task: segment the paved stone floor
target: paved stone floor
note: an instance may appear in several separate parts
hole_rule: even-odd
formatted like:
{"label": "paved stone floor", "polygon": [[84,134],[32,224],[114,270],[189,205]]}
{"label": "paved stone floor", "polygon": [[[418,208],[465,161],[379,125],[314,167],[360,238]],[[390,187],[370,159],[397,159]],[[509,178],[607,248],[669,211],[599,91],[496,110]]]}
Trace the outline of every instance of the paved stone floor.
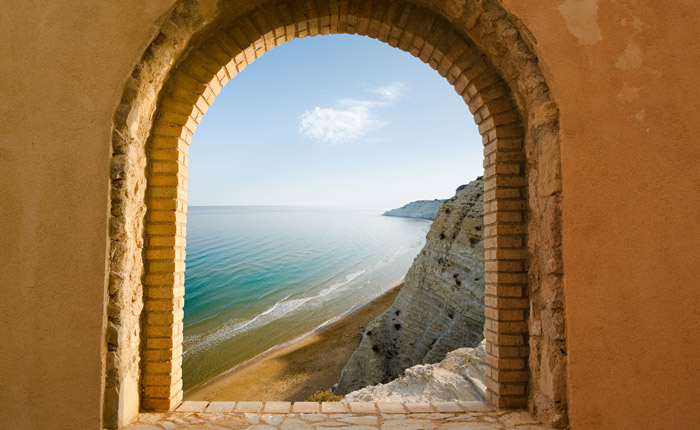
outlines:
{"label": "paved stone floor", "polygon": [[142,413],[136,422],[125,428],[129,430],[195,430],[228,430],[232,429],[261,430],[444,430],[451,429],[486,430],[544,430],[548,428],[538,424],[526,411],[494,411],[482,402],[447,402],[425,403],[368,402],[330,403],[297,402],[293,404],[286,402],[200,402],[188,401],[183,403],[174,413]]}

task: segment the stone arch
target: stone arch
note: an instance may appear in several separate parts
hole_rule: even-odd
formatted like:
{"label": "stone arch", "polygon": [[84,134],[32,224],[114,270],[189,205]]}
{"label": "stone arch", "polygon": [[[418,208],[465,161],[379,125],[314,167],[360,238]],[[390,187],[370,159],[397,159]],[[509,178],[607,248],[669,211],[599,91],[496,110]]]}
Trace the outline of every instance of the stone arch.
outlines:
{"label": "stone arch", "polygon": [[488,401],[500,408],[529,407],[541,420],[555,424],[566,424],[566,345],[562,288],[561,213],[558,112],[532,49],[529,33],[494,0],[431,1],[427,0],[292,0],[233,2],[182,0],[176,4],[126,83],[123,98],[115,114],[111,174],[110,267],[105,388],[105,425],[118,426],[138,409],[171,410],[182,400],[182,326],[184,294],[187,153],[191,136],[221,88],[251,62],[269,50],[295,38],[340,33],[367,35],[420,58],[448,80],[469,106],[483,138],[485,178],[486,320]]}

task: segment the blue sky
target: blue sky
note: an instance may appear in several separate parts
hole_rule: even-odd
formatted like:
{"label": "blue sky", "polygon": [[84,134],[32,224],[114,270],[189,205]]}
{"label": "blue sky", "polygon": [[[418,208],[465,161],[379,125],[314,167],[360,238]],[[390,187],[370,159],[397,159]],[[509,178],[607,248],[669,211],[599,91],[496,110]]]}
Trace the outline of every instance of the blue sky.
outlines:
{"label": "blue sky", "polygon": [[204,117],[192,139],[189,161],[188,201],[190,205],[312,205],[390,209],[414,200],[452,197],[455,187],[483,174],[481,139],[467,106],[445,79],[428,66],[409,54],[367,37],[334,35],[295,40],[266,53],[228,83]]}

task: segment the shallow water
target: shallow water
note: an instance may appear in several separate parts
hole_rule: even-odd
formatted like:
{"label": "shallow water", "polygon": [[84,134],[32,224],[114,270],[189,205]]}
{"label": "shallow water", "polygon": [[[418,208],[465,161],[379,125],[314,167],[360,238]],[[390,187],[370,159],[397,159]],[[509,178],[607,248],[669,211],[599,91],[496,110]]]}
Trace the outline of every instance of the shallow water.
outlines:
{"label": "shallow water", "polygon": [[401,280],[424,243],[431,221],[404,218],[384,217],[377,211],[340,208],[296,207],[189,207],[188,218],[183,355],[183,380],[185,389],[189,389],[274,346],[291,340],[348,311],[380,295]]}

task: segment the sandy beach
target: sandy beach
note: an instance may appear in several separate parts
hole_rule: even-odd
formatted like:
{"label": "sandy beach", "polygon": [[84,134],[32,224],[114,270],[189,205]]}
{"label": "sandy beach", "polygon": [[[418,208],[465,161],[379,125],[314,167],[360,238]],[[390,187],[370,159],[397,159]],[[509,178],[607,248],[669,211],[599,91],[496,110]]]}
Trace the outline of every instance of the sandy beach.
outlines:
{"label": "sandy beach", "polygon": [[269,351],[205,383],[185,392],[184,400],[231,401],[242,401],[246,400],[267,401],[272,400],[303,401],[316,391],[329,389],[338,381],[343,367],[359,343],[361,329],[391,306],[404,282],[401,282],[381,296],[366,305],[293,343]]}

